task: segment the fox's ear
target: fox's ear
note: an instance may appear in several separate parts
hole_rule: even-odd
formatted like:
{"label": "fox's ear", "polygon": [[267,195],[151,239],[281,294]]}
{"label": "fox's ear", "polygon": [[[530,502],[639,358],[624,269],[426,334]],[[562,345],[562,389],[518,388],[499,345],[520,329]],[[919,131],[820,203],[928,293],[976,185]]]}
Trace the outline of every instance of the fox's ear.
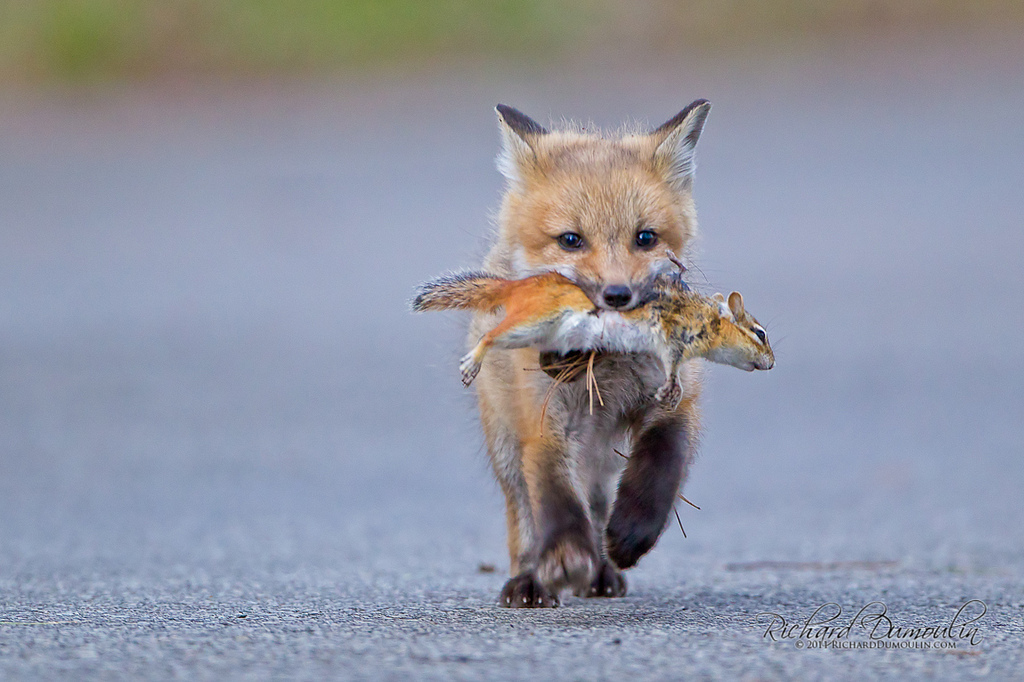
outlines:
{"label": "fox's ear", "polygon": [[728,302],[728,306],[734,317],[739,318],[744,314],[743,296],[738,292],[734,291],[729,295]]}
{"label": "fox's ear", "polygon": [[526,115],[514,108],[500,104],[496,106],[502,137],[502,150],[497,160],[498,170],[514,185],[522,182],[524,169],[534,163],[536,156],[533,146],[537,138],[547,134],[548,130]]}
{"label": "fox's ear", "polygon": [[655,163],[665,169],[669,182],[679,191],[690,189],[695,169],[695,149],[711,107],[711,102],[701,99],[693,102],[671,119],[649,134],[657,145],[654,154]]}

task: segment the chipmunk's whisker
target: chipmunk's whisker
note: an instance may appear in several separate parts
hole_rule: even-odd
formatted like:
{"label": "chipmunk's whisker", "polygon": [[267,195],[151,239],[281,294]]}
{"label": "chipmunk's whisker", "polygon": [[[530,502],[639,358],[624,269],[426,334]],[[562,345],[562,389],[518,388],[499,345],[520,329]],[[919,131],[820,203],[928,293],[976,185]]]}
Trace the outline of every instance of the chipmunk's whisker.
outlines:
{"label": "chipmunk's whisker", "polygon": [[703,270],[698,266],[690,260],[688,259],[689,266],[698,271],[704,280],[705,284],[710,284],[710,282]]}

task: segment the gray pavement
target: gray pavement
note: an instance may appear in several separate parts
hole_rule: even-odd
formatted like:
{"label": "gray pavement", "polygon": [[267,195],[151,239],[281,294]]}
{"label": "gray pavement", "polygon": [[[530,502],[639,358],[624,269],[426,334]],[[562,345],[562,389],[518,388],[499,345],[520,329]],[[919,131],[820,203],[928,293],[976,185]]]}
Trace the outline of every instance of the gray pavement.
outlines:
{"label": "gray pavement", "polygon": [[[1024,456],[1024,364],[1018,356],[1024,332],[1024,133],[1019,51],[984,55],[952,50],[772,64],[672,63],[506,75],[477,73],[301,85],[20,93],[0,95],[0,678],[7,679],[525,679],[1020,678],[1024,673]],[[557,611],[507,611],[495,605],[507,568],[501,496],[488,472],[472,407],[455,371],[464,321],[454,316],[410,316],[404,304],[416,283],[445,269],[476,264],[500,190],[492,105],[503,100],[539,117],[580,116],[608,126],[634,115],[658,124],[697,96],[715,103],[701,146],[696,191],[702,231],[696,258],[708,289],[740,289],[776,343],[777,368],[755,376],[718,366],[708,369],[703,450],[685,493],[703,509],[680,507],[687,540],[673,526],[629,578],[629,597],[609,602],[567,598]],[[763,611],[803,621],[822,603],[837,602],[847,614],[878,600],[900,626],[944,625],[972,598],[986,603],[975,644],[960,639],[956,649],[809,650],[764,637]]]}

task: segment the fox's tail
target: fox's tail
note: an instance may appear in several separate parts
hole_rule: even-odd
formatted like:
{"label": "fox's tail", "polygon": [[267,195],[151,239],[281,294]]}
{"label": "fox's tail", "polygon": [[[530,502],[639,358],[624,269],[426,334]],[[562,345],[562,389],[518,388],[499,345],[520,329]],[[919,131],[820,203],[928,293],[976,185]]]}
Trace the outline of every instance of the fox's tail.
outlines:
{"label": "fox's tail", "polygon": [[416,296],[411,303],[412,310],[416,312],[458,309],[492,312],[503,304],[502,294],[505,284],[509,281],[481,272],[466,272],[441,276],[421,285]]}

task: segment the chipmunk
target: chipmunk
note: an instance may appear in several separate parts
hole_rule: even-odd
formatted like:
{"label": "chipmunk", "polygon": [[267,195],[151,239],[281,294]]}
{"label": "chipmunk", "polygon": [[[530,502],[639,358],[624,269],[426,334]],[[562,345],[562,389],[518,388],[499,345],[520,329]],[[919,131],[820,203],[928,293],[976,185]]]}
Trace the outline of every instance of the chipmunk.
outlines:
{"label": "chipmunk", "polygon": [[625,311],[599,310],[582,289],[560,273],[551,272],[514,281],[483,273],[464,273],[440,277],[423,285],[412,304],[414,311],[458,309],[491,312],[504,307],[505,315],[501,322],[481,338],[478,344],[460,360],[463,384],[469,387],[479,371],[490,348],[514,349],[530,347],[562,353],[578,350],[654,353],[661,361],[667,378],[655,393],[655,399],[675,409],[683,395],[677,374],[683,362],[698,357],[750,371],[771,369],[775,359],[764,328],[745,309],[741,293],[733,291],[727,298],[720,293],[708,298],[690,289],[680,277],[654,277],[640,307]]}

